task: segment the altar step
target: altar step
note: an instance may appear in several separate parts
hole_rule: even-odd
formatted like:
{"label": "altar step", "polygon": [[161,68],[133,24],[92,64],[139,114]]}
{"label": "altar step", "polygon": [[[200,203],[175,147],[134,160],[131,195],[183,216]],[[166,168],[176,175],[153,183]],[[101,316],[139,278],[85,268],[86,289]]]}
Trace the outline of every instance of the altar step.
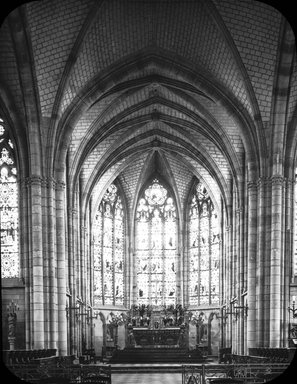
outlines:
{"label": "altar step", "polygon": [[201,352],[198,350],[189,351],[188,349],[182,348],[126,348],[122,350],[117,350],[112,357],[109,362],[110,364],[119,363],[177,363],[175,364],[201,363],[206,362],[206,358],[202,356]]}
{"label": "altar step", "polygon": [[115,364],[111,364],[111,372],[115,374],[124,373],[132,373],[136,374],[145,373],[182,373],[183,369],[182,364],[168,363],[149,363],[151,364],[137,363],[134,364],[130,363],[125,363],[121,364],[117,363]]}

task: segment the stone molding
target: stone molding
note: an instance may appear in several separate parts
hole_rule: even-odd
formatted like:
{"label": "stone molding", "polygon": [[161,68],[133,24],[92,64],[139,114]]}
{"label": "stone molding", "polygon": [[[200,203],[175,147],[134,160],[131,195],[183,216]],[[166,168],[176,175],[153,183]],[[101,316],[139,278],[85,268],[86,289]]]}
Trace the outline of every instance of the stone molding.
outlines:
{"label": "stone molding", "polygon": [[21,186],[41,185],[42,187],[51,188],[57,190],[61,189],[65,189],[66,185],[65,182],[61,181],[56,181],[55,179],[51,178],[43,178],[40,176],[36,175],[32,175],[32,176],[19,179],[19,182]]}
{"label": "stone molding", "polygon": [[255,190],[257,187],[257,181],[248,181],[247,184],[247,189],[250,190]]}
{"label": "stone molding", "polygon": [[286,182],[286,180],[283,176],[279,175],[275,175],[270,178],[270,182],[272,186],[275,185],[280,186],[284,186]]}
{"label": "stone molding", "polygon": [[73,208],[69,207],[68,206],[67,212],[68,210],[68,214],[69,214],[73,217],[78,214],[78,210],[72,207]]}
{"label": "stone molding", "polygon": [[292,186],[296,183],[294,179],[289,179],[281,175],[272,175],[274,176],[266,177],[261,177],[256,180],[252,180],[247,182],[247,187],[248,189],[259,188],[264,185],[265,186],[279,185],[284,186]]}

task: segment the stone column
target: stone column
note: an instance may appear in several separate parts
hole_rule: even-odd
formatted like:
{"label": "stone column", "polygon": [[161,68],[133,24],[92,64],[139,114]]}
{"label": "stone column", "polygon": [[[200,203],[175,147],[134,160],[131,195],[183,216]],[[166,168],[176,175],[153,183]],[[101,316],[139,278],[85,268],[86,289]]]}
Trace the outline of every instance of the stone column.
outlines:
{"label": "stone column", "polygon": [[[83,218],[84,216],[81,212],[80,238],[81,236],[81,247],[80,251],[81,255],[81,269],[82,289],[81,293],[83,302],[82,313],[86,313],[87,309],[87,304],[89,304],[89,298],[87,294],[87,285],[89,282],[89,277],[87,273],[87,267],[86,269],[87,262],[88,252],[86,244],[87,233],[87,229],[84,225],[83,226],[84,222]],[[82,315],[80,320],[83,344],[81,349],[83,350],[88,348],[88,337],[89,339],[88,328],[89,328],[86,321],[86,315]]]}
{"label": "stone column", "polygon": [[[75,225],[77,221],[77,211],[74,209],[69,209],[68,212],[69,221],[68,224],[68,242],[69,240],[68,248],[68,252],[69,258],[68,262],[69,286],[71,296],[69,302],[69,307],[74,308],[76,304],[76,259],[75,255],[77,254],[76,240],[76,236],[77,232],[75,228]],[[70,345],[70,353],[76,355],[77,353],[77,345],[76,324],[76,320],[73,309],[69,309],[69,317]]]}
{"label": "stone column", "polygon": [[[224,251],[225,255],[224,256],[225,264],[223,273],[223,277],[225,284],[223,288],[225,293],[225,298],[227,306],[227,308],[230,311],[229,303],[232,296],[231,281],[231,273],[230,269],[231,267],[231,263],[230,259],[231,259],[229,246],[230,244],[230,238],[231,226],[226,225],[225,230],[225,242],[224,246],[225,250]],[[232,317],[229,313],[226,319],[226,345],[227,347],[231,346],[232,348],[233,339],[232,334],[233,336],[232,325]]]}
{"label": "stone column", "polygon": [[85,225],[83,225],[84,223],[82,217],[84,215],[81,215],[80,235],[81,241],[81,247],[80,251],[81,257],[81,281],[82,279],[81,288],[82,288],[81,293],[84,302],[88,301],[87,300],[87,285],[89,282],[89,277],[87,274],[87,266],[88,248],[86,243],[87,235],[87,229]]}
{"label": "stone column", "polygon": [[[128,221],[128,214],[127,215],[126,213],[125,218],[125,227],[124,225],[125,230],[124,234],[125,244],[124,263],[125,261],[126,266],[130,266],[126,269],[126,274],[124,278],[124,279],[126,286],[126,290],[127,294],[125,298],[124,305],[129,309],[134,301],[133,294],[133,261],[132,248],[133,250],[132,243],[132,237],[134,225]],[[128,213],[128,208],[127,207],[127,212]]]}
{"label": "stone column", "polygon": [[[71,301],[71,305],[73,308],[77,304],[76,297],[80,291],[79,276],[79,270],[80,266],[79,262],[78,233],[79,235],[78,228],[79,227],[78,220],[78,212],[77,208],[79,204],[78,199],[78,192],[76,186],[73,196],[72,224],[71,233],[72,239],[70,249],[73,249],[69,254],[71,258],[71,262],[72,266],[71,270],[72,272],[71,287],[71,295],[72,293]],[[77,355],[79,350],[78,329],[78,324],[76,316],[75,317],[73,309],[70,313],[70,326],[72,331],[73,339],[73,353]]]}
{"label": "stone column", "polygon": [[66,299],[65,256],[66,256],[65,239],[66,234],[65,227],[65,216],[67,212],[66,207],[65,184],[61,182],[58,182],[56,188],[56,225],[57,247],[57,268],[58,310],[58,343],[59,355],[67,355],[67,324],[65,306],[66,308]]}
{"label": "stone column", "polygon": [[255,347],[256,343],[256,329],[257,325],[256,312],[256,304],[257,300],[256,293],[256,287],[257,283],[256,276],[256,262],[257,240],[257,186],[255,182],[248,182],[248,194],[247,198],[248,200],[247,209],[248,219],[247,238],[248,244],[247,253],[248,263],[247,267],[248,299],[248,305],[247,330],[247,353],[249,348]]}
{"label": "stone column", "polygon": [[44,349],[44,285],[43,262],[43,247],[42,224],[41,177],[33,176],[28,179],[28,185],[30,196],[31,218],[32,227],[31,228],[31,264],[32,268],[31,273],[32,300],[31,303],[32,333],[32,341],[33,343],[32,348],[37,349]]}
{"label": "stone column", "polygon": [[281,321],[281,303],[280,299],[282,279],[281,278],[281,261],[282,239],[281,225],[282,223],[282,205],[283,183],[283,177],[279,176],[272,176],[272,197],[271,220],[271,251],[270,268],[271,272],[270,277],[271,278],[270,283],[270,347],[280,347]]}
{"label": "stone column", "polygon": [[257,284],[256,289],[256,302],[257,306],[256,311],[256,334],[257,334],[255,346],[259,347],[263,347],[264,341],[264,335],[263,331],[264,327],[264,303],[265,277],[265,244],[266,222],[265,218],[267,206],[266,205],[266,188],[267,180],[264,178],[260,178],[257,183],[258,193],[258,206],[257,211],[258,221],[257,226],[258,230],[257,245],[256,277]]}
{"label": "stone column", "polygon": [[50,318],[50,303],[51,291],[49,273],[49,255],[48,251],[49,245],[48,239],[49,235],[48,218],[48,214],[47,187],[47,180],[42,178],[41,183],[41,196],[42,218],[42,225],[41,223],[42,231],[42,243],[43,265],[43,276],[44,274],[43,283],[44,309],[44,348],[48,348],[49,346],[51,335],[50,327],[51,323]]}
{"label": "stone column", "polygon": [[55,228],[56,216],[55,189],[56,185],[54,180],[48,180],[47,186],[48,190],[48,210],[47,214],[48,226],[48,273],[47,273],[49,284],[49,324],[50,340],[49,347],[56,349],[58,348],[57,344],[58,340],[58,315],[57,306],[58,300],[57,285],[56,272],[57,266],[56,251],[56,232]]}
{"label": "stone column", "polygon": [[[238,261],[237,265],[237,269],[236,274],[237,272],[238,290],[238,296],[240,297],[241,293],[245,290],[244,283],[243,252],[243,209],[239,207],[236,212],[236,218],[237,236],[236,249]],[[244,333],[243,329],[244,321],[244,317],[240,316],[238,320],[238,353],[243,355],[244,351],[243,349],[244,347]]]}
{"label": "stone column", "polygon": [[32,338],[31,315],[31,311],[29,310],[31,301],[31,293],[29,287],[30,282],[31,278],[31,268],[30,268],[32,260],[31,261],[30,245],[28,239],[30,238],[29,221],[29,209],[30,205],[28,196],[29,188],[28,180],[24,178],[20,180],[20,192],[22,197],[20,200],[20,216],[19,214],[20,222],[19,232],[20,238],[20,252],[22,255],[20,262],[21,269],[21,273],[25,283],[25,297],[24,308],[29,308],[24,312],[25,320],[25,331],[26,349],[32,349],[32,344],[33,336]]}
{"label": "stone column", "polygon": [[288,327],[284,326],[282,328],[282,333],[283,347],[288,347],[289,342],[288,338],[289,336],[288,332],[288,328],[290,323],[290,315],[288,309],[287,309],[290,304],[290,285],[292,277],[292,274],[294,274],[294,268],[292,272],[292,263],[294,266],[294,227],[295,223],[294,194],[295,183],[294,179],[286,179],[285,204],[284,202],[285,210],[285,216],[284,220],[285,226],[285,231],[284,252],[283,273],[284,279],[283,283],[282,308],[282,312],[283,324],[288,324]]}

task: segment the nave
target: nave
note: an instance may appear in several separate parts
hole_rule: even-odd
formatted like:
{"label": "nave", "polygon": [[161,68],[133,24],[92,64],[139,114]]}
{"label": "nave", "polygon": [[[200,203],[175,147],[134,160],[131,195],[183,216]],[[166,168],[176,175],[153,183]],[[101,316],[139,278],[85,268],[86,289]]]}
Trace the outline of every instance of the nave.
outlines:
{"label": "nave", "polygon": [[247,384],[252,363],[259,382],[266,382],[265,370],[278,373],[289,364],[297,346],[297,73],[296,39],[290,20],[276,8],[259,0],[38,0],[25,2],[8,13],[0,27],[0,199],[2,348],[8,367],[35,383],[59,374],[73,384],[87,382],[94,373],[106,381],[122,379],[112,368],[116,364],[172,364],[189,365],[185,382],[205,380],[210,369],[230,379],[243,372]]}

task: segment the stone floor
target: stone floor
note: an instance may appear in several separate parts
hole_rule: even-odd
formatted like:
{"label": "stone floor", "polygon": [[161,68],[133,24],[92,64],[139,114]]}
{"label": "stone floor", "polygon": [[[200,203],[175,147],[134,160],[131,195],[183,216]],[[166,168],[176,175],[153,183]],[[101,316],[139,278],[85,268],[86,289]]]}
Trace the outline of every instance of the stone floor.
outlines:
{"label": "stone floor", "polygon": [[182,373],[112,373],[112,384],[182,384]]}

